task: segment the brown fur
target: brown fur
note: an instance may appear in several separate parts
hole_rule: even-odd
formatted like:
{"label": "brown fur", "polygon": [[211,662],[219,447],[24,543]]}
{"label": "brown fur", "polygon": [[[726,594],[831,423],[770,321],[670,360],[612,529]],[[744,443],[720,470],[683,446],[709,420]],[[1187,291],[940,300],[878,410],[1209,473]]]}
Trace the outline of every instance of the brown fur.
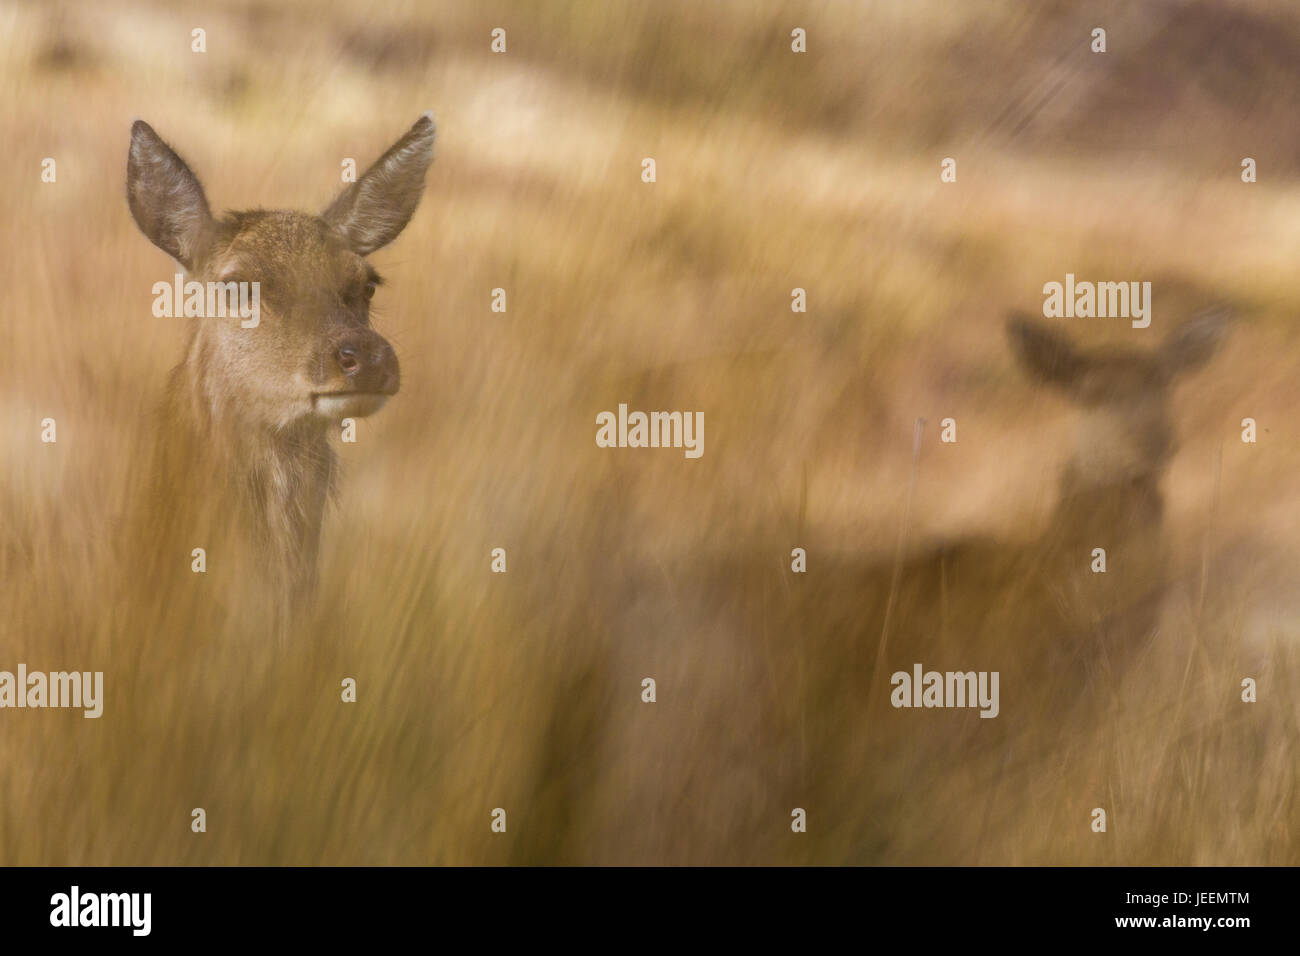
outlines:
{"label": "brown fur", "polygon": [[143,233],[185,268],[187,280],[259,283],[261,321],[248,329],[236,318],[192,318],[185,355],[172,372],[157,418],[148,497],[133,524],[132,557],[143,562],[150,588],[188,573],[191,550],[204,547],[212,577],[206,584],[216,598],[241,600],[269,629],[281,633],[307,604],[315,587],[322,523],[336,468],[328,437],[342,417],[367,415],[398,389],[399,373],[393,348],[369,326],[369,302],[378,279],[363,257],[396,237],[415,211],[432,154],[434,126],[427,114],[320,216],[283,210],[238,212],[214,220],[198,180],[183,161],[142,121],[133,126],[126,191],[131,210]]}
{"label": "brown fur", "polygon": [[[842,555],[809,539],[810,572],[780,579],[786,538],[749,542],[750,562],[727,557],[693,564],[671,581],[674,612],[670,620],[655,617],[636,596],[664,589],[662,567],[637,572],[611,601],[613,624],[606,657],[595,666],[607,685],[603,697],[588,678],[580,699],[598,708],[650,668],[678,705],[653,712],[621,704],[587,722],[579,740],[567,722],[570,792],[591,794],[547,854],[610,863],[648,859],[671,863],[873,862],[923,859],[973,863],[1000,841],[990,833],[1025,822],[1002,820],[998,796],[1007,787],[1050,786],[1072,741],[1126,713],[1125,675],[1157,628],[1168,584],[1161,483],[1174,449],[1172,386],[1178,376],[1205,363],[1227,326],[1222,314],[1208,314],[1185,324],[1154,350],[1084,351],[1044,324],[1016,316],[1008,326],[1013,352],[1035,381],[1062,390],[1081,407],[1083,441],[1064,469],[1053,514],[1039,535],[957,538],[926,547],[904,547],[898,562]],[[1000,672],[1000,715],[982,720],[975,710],[903,710],[890,707],[890,675],[920,662],[926,670]],[[896,819],[899,800],[929,828],[895,834],[876,822]],[[793,837],[787,823],[794,806],[809,813],[809,832]],[[1092,573],[1093,548],[1106,549],[1107,573]],[[926,781],[943,778],[943,793],[929,794]],[[970,812],[954,818],[953,800]],[[608,820],[607,828],[592,830],[592,819]]]}

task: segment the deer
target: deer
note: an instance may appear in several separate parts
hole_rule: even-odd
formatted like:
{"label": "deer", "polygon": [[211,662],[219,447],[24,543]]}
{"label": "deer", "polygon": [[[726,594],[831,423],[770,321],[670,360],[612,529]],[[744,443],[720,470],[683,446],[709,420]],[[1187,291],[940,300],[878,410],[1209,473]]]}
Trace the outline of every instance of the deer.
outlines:
{"label": "deer", "polygon": [[[867,546],[845,555],[807,533],[807,572],[789,574],[789,537],[761,531],[705,558],[687,556],[665,589],[665,566],[624,568],[625,590],[611,600],[608,648],[586,673],[587,686],[608,682],[607,699],[620,700],[620,682],[649,672],[662,678],[653,720],[634,705],[611,704],[578,720],[567,709],[549,749],[569,754],[570,785],[551,780],[551,791],[593,801],[589,810],[568,808],[574,831],[555,833],[553,853],[588,862],[718,863],[973,862],[1000,849],[1008,794],[1052,778],[1087,731],[1109,728],[1136,692],[1122,682],[1159,630],[1170,581],[1162,483],[1176,450],[1175,387],[1209,362],[1232,324],[1228,312],[1214,308],[1178,325],[1154,346],[1086,348],[1059,326],[1017,311],[1004,322],[1007,351],[1034,386],[1055,391],[1078,408],[1078,439],[1057,480],[1055,502],[1041,528],[903,542],[892,559]],[[976,707],[916,711],[892,706],[893,676],[919,663],[928,671],[1000,673],[1001,708],[984,719]],[[793,807],[807,811],[807,833],[793,836],[789,827]],[[612,807],[621,809],[594,834],[590,823]]]}
{"label": "deer", "polygon": [[[905,589],[937,584],[937,595],[918,594],[922,602],[937,607],[974,596],[1030,609],[1046,638],[1037,649],[1056,664],[1080,665],[1092,675],[1123,667],[1154,630],[1166,581],[1164,571],[1167,557],[1162,481],[1177,448],[1173,417],[1173,385],[1208,362],[1230,327],[1230,313],[1211,308],[1179,326],[1156,348],[1110,347],[1083,349],[1064,331],[1020,311],[1007,317],[1006,334],[1012,355],[1033,384],[1054,390],[1079,409],[1074,449],[1059,475],[1055,506],[1042,533],[1025,541],[980,538],[951,540],[893,567],[882,625],[882,645],[887,645],[893,625],[905,627]],[[951,616],[927,623],[937,638],[955,626]]]}
{"label": "deer", "polygon": [[212,214],[202,185],[190,167],[143,119],[131,125],[125,192],[132,217],[146,238],[175,261],[190,281],[257,284],[260,306],[255,321],[207,316],[190,320],[183,356],[170,375],[156,415],[147,497],[135,522],[138,574],[147,581],[180,563],[187,573],[192,549],[205,548],[204,560],[220,571],[220,593],[257,594],[257,611],[279,635],[309,605],[317,586],[322,525],[338,467],[328,438],[341,421],[373,415],[400,390],[400,367],[394,348],[370,323],[371,302],[382,279],[366,258],[398,237],[416,211],[433,157],[435,122],[428,112],[319,214],[279,209]]}
{"label": "deer", "polygon": [[[1233,323],[1229,311],[1215,306],[1174,327],[1155,347],[1127,346],[1082,347],[1065,329],[1023,312],[1012,312],[1004,323],[1008,351],[1032,384],[1064,396],[1078,411],[1074,448],[1058,474],[1055,505],[1039,531],[955,537],[898,556],[835,568],[792,602],[789,628],[809,641],[805,652],[837,666],[810,661],[814,674],[801,718],[808,736],[820,741],[825,763],[863,760],[883,782],[885,803],[911,798],[918,819],[927,800],[937,799],[930,821],[946,861],[976,861],[989,849],[1002,801],[1009,789],[1038,786],[1058,773],[1067,752],[1098,759],[1090,779],[1100,789],[1110,788],[1114,769],[1109,757],[1070,748],[1125,732],[1151,687],[1127,681],[1161,627],[1172,579],[1162,483],[1177,450],[1174,387],[1210,362]],[[899,708],[892,677],[921,663],[926,670],[1001,673],[1001,715],[987,722],[968,709],[923,714]],[[830,617],[818,609],[838,587],[855,589],[856,618]],[[980,806],[979,815],[950,830],[951,803]],[[839,780],[821,779],[830,802],[855,800]],[[858,837],[886,844],[892,839],[864,824]]]}

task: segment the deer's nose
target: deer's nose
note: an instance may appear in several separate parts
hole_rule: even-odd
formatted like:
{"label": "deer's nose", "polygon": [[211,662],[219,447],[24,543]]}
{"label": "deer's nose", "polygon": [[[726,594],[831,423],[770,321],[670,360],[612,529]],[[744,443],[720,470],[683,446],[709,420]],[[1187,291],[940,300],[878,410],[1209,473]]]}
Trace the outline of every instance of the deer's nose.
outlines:
{"label": "deer's nose", "polygon": [[394,350],[386,340],[372,332],[350,338],[339,344],[334,355],[339,369],[347,379],[351,388],[356,391],[392,394],[397,392],[400,379],[399,367]]}

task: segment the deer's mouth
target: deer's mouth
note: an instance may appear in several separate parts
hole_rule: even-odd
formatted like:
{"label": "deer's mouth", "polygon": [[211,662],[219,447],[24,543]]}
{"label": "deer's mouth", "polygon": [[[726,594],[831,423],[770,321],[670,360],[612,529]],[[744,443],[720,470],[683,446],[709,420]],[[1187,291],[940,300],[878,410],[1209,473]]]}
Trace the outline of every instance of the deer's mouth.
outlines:
{"label": "deer's mouth", "polygon": [[311,397],[313,409],[317,415],[332,420],[348,417],[364,417],[379,411],[389,398],[389,394],[378,392],[337,391],[329,392],[313,393]]}

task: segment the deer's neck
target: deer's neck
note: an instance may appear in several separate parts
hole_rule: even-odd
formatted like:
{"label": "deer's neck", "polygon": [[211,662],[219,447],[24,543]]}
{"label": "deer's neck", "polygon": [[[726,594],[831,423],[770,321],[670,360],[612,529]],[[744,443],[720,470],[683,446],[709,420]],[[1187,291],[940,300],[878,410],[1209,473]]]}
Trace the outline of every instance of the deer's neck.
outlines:
{"label": "deer's neck", "polygon": [[1101,637],[1128,648],[1155,628],[1167,572],[1167,553],[1163,528],[1163,501],[1157,473],[1130,476],[1107,483],[1084,482],[1076,470],[1068,468],[1062,479],[1061,495],[1049,534],[1049,546],[1040,571],[1072,627],[1079,628],[1092,642]]}
{"label": "deer's neck", "polygon": [[1059,500],[1054,523],[1064,533],[1093,536],[1108,540],[1158,534],[1163,518],[1163,500],[1159,472],[1147,472],[1100,483],[1087,476],[1071,463],[1062,475]]}
{"label": "deer's neck", "polygon": [[335,465],[324,422],[310,420],[274,427],[251,421],[241,414],[239,395],[223,389],[203,375],[202,367],[186,361],[174,370],[164,413],[170,426],[161,437],[166,449],[164,479],[191,490],[189,502],[206,512],[205,519],[230,547],[241,550],[241,566],[258,568],[291,604],[304,598],[314,589],[322,521],[332,484]]}

